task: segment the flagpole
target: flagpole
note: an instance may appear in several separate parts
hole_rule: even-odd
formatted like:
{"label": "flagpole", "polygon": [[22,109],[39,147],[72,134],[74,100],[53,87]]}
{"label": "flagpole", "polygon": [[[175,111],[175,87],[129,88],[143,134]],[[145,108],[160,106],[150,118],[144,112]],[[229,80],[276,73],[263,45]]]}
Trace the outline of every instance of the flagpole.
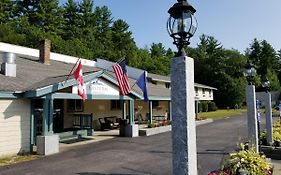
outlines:
{"label": "flagpole", "polygon": [[134,86],[131,86],[131,90],[137,83],[137,81],[132,85]]}
{"label": "flagpole", "polygon": [[[62,84],[64,87],[64,85],[67,81],[69,78],[71,74],[78,62],[81,58],[78,58],[78,59],[72,68],[72,69],[66,79]],[[105,72],[110,70],[108,70],[111,66],[112,68],[112,65],[110,66],[105,69],[103,67],[102,71],[103,71],[101,74],[101,75]],[[116,62],[112,64],[115,64],[120,62],[124,59],[126,58],[122,58],[120,59]]]}
{"label": "flagpole", "polygon": [[69,74],[66,79],[62,84],[64,87],[65,82],[66,83],[74,69],[80,59],[79,57],[78,59],[72,68]]}
{"label": "flagpole", "polygon": [[[131,88],[131,89],[137,84],[138,80],[136,81],[135,82]],[[147,74],[146,76],[147,73],[145,73],[145,77],[147,77]],[[146,71],[145,70],[145,72],[146,72]],[[141,73],[141,75],[142,75],[142,74]]]}
{"label": "flagpole", "polygon": [[[122,58],[117,61],[118,62],[113,63],[113,65],[117,63],[119,63],[124,59],[126,58]],[[110,71],[108,70],[111,66],[112,68],[112,65],[110,66],[105,69],[103,69],[103,73],[105,71]]]}

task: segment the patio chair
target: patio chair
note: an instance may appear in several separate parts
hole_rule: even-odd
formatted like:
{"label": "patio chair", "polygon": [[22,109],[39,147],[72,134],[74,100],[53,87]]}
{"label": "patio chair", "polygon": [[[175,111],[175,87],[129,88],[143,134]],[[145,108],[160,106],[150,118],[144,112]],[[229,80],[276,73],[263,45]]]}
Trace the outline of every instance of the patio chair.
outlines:
{"label": "patio chair", "polygon": [[111,123],[107,121],[103,118],[100,118],[98,119],[101,127],[101,130],[109,129],[110,131],[111,127]]}

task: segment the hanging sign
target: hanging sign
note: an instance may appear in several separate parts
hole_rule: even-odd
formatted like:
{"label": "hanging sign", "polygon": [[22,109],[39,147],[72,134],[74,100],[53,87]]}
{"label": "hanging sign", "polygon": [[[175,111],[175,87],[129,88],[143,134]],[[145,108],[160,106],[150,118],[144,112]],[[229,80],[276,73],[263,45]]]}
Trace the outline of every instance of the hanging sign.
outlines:
{"label": "hanging sign", "polygon": [[[86,90],[87,94],[96,95],[119,95],[119,89],[117,89],[117,87],[106,81],[101,79],[94,79],[90,81],[85,83],[86,87]],[[73,86],[72,89],[72,93],[78,94],[77,93],[77,86]]]}
{"label": "hanging sign", "polygon": [[86,87],[87,91],[90,93],[88,94],[97,95],[119,95],[119,90],[111,84],[103,80],[99,79],[94,79],[89,82],[88,83]]}

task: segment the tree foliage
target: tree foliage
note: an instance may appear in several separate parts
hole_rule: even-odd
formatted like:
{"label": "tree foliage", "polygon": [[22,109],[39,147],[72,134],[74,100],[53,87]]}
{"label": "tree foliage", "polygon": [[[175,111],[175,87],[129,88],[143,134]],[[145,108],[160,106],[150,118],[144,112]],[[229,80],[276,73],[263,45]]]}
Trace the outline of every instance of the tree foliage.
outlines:
{"label": "tree foliage", "polygon": [[[97,58],[101,58],[115,62],[122,58],[126,58],[128,65],[147,70],[148,72],[164,75],[168,75],[170,71],[170,59],[174,56],[174,52],[169,48],[165,48],[162,43],[153,43],[145,48],[138,48],[135,42],[129,25],[123,19],[114,19],[109,8],[105,6],[100,7],[95,5],[93,0],[82,0],[78,2],[74,0],[68,0],[64,5],[59,5],[58,0],[2,0],[0,3],[0,41],[34,48],[38,48],[40,41],[46,38],[52,40],[52,51],[93,60]],[[280,70],[281,50],[276,52],[272,46],[265,40],[261,41],[254,39],[245,53],[243,54],[236,50],[223,48],[223,45],[212,36],[201,35],[199,44],[194,48],[190,47],[186,48],[189,57],[194,58],[195,66],[195,82],[215,87],[218,89],[215,93],[215,101],[219,107],[232,107],[236,104],[241,104],[244,100],[244,89],[246,84],[246,80],[243,76],[243,69],[247,59],[254,63],[257,67],[258,76],[254,77],[257,87],[261,87],[261,77],[265,75],[268,76],[273,90],[280,90],[281,68]]]}
{"label": "tree foliage", "polygon": [[246,52],[246,55],[249,61],[250,61],[256,66],[257,70],[257,77],[259,78],[259,82],[256,82],[257,86],[261,89],[261,85],[262,83],[261,81],[263,77],[267,77],[269,79],[272,91],[273,90],[279,90],[280,88],[280,82],[278,78],[278,75],[280,78],[280,55],[278,55],[274,48],[265,40],[261,41],[256,40],[255,38]]}

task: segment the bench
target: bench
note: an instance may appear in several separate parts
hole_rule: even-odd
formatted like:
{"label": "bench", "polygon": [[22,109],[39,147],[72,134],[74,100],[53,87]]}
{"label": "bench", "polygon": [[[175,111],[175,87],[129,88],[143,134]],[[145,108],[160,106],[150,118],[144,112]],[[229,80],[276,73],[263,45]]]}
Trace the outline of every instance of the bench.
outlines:
{"label": "bench", "polygon": [[158,121],[165,121],[165,116],[153,116],[153,118],[152,116],[153,120]]}
{"label": "bench", "polygon": [[108,117],[100,118],[98,119],[101,127],[101,130],[110,129],[108,130],[118,128],[120,123],[120,118],[118,118],[115,116],[110,116],[112,117]]}

